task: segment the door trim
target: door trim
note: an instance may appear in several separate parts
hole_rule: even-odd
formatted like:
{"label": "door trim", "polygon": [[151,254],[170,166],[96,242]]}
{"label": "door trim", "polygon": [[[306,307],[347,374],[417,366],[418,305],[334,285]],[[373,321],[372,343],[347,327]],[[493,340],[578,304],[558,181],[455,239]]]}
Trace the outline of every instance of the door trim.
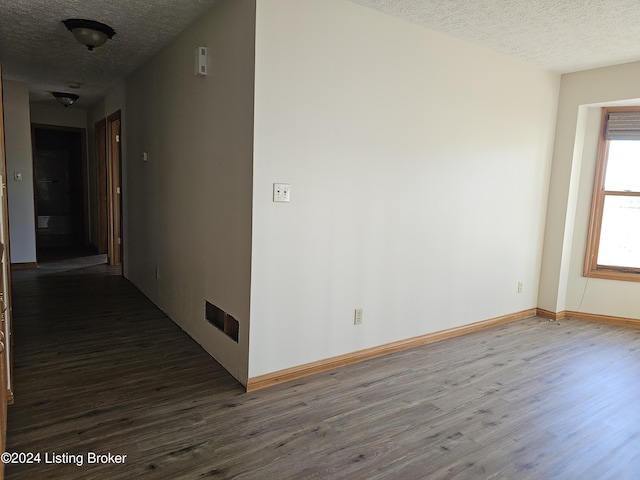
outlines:
{"label": "door trim", "polygon": [[[0,288],[6,310],[0,316],[0,323],[4,345],[0,360],[1,377],[0,388],[0,437],[0,450],[4,451],[6,447],[7,404],[13,403],[13,362],[12,305],[10,259],[8,206],[6,158],[4,124],[4,115],[1,65],[0,68],[0,193],[2,197],[0,204],[0,242],[3,246],[0,252]],[[4,479],[4,463],[0,462],[0,480]]]}
{"label": "door trim", "polygon": [[107,117],[107,169],[108,191],[109,200],[108,205],[109,227],[108,250],[109,265],[122,265],[123,238],[122,235],[122,200],[121,173],[122,169],[121,158],[121,111],[119,110]]}

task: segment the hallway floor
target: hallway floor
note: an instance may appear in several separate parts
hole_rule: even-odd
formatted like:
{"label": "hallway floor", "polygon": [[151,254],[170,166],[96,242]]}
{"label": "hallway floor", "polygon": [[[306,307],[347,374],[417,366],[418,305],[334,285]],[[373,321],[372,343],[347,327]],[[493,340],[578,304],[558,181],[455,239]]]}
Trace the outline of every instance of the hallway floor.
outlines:
{"label": "hallway floor", "polygon": [[[243,393],[243,388],[206,353],[122,276],[119,268],[102,264],[83,268],[69,260],[66,267],[13,272],[14,318],[14,383],[15,404],[9,407],[7,451],[42,452],[41,463],[28,465],[6,465],[6,479],[70,479],[107,478],[111,479],[154,478],[180,478],[173,467],[192,463],[190,449],[194,440],[190,426],[198,421],[200,410],[220,410],[220,396],[227,400]],[[128,455],[124,464],[86,465],[86,452]],[[54,454],[84,454],[85,465],[45,463],[45,452],[52,460]]]}
{"label": "hallway floor", "polygon": [[37,251],[38,265],[39,270],[45,270],[49,272],[67,270],[74,270],[107,263],[107,254],[95,254],[91,249],[73,248],[39,248]]}

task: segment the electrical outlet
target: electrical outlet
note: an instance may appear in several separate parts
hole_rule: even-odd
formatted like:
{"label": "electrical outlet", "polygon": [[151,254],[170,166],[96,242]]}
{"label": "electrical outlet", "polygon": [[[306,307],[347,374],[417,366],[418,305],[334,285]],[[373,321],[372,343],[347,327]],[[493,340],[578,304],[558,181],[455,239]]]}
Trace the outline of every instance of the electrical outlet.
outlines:
{"label": "electrical outlet", "polygon": [[290,202],[290,185],[281,183],[273,183],[273,202]]}
{"label": "electrical outlet", "polygon": [[361,325],[363,320],[363,312],[361,308],[357,309],[355,309],[354,318],[354,325]]}
{"label": "electrical outlet", "polygon": [[518,288],[517,292],[520,293],[522,293],[523,287],[523,282],[521,281],[519,282],[518,283]]}

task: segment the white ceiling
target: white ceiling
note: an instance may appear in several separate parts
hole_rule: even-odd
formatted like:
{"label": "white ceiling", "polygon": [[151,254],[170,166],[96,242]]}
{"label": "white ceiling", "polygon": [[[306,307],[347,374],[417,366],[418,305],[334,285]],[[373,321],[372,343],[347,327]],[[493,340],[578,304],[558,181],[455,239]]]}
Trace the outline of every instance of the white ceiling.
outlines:
{"label": "white ceiling", "polygon": [[[4,78],[29,83],[31,100],[37,102],[54,102],[49,91],[69,91],[81,96],[76,108],[87,108],[97,101],[114,85],[146,61],[210,7],[217,0],[0,0],[0,56]],[[502,53],[514,56],[547,69],[561,73],[640,60],[640,9],[637,0],[350,0],[354,2]],[[69,18],[87,18],[108,24],[115,29],[117,35],[92,53],[77,42],[60,21]],[[66,87],[71,82],[80,82],[82,86],[78,91]]]}
{"label": "white ceiling", "polygon": [[564,73],[640,60],[640,3],[636,0],[350,0],[357,3],[507,55],[515,56],[549,70]]}

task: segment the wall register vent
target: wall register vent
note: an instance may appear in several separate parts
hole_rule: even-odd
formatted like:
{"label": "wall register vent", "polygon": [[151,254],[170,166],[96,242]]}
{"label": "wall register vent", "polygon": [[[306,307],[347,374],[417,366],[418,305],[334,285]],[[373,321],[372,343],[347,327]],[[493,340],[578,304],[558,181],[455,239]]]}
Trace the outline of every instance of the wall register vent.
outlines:
{"label": "wall register vent", "polygon": [[205,300],[205,316],[206,320],[220,330],[237,343],[239,336],[239,322],[232,316],[216,306]]}

